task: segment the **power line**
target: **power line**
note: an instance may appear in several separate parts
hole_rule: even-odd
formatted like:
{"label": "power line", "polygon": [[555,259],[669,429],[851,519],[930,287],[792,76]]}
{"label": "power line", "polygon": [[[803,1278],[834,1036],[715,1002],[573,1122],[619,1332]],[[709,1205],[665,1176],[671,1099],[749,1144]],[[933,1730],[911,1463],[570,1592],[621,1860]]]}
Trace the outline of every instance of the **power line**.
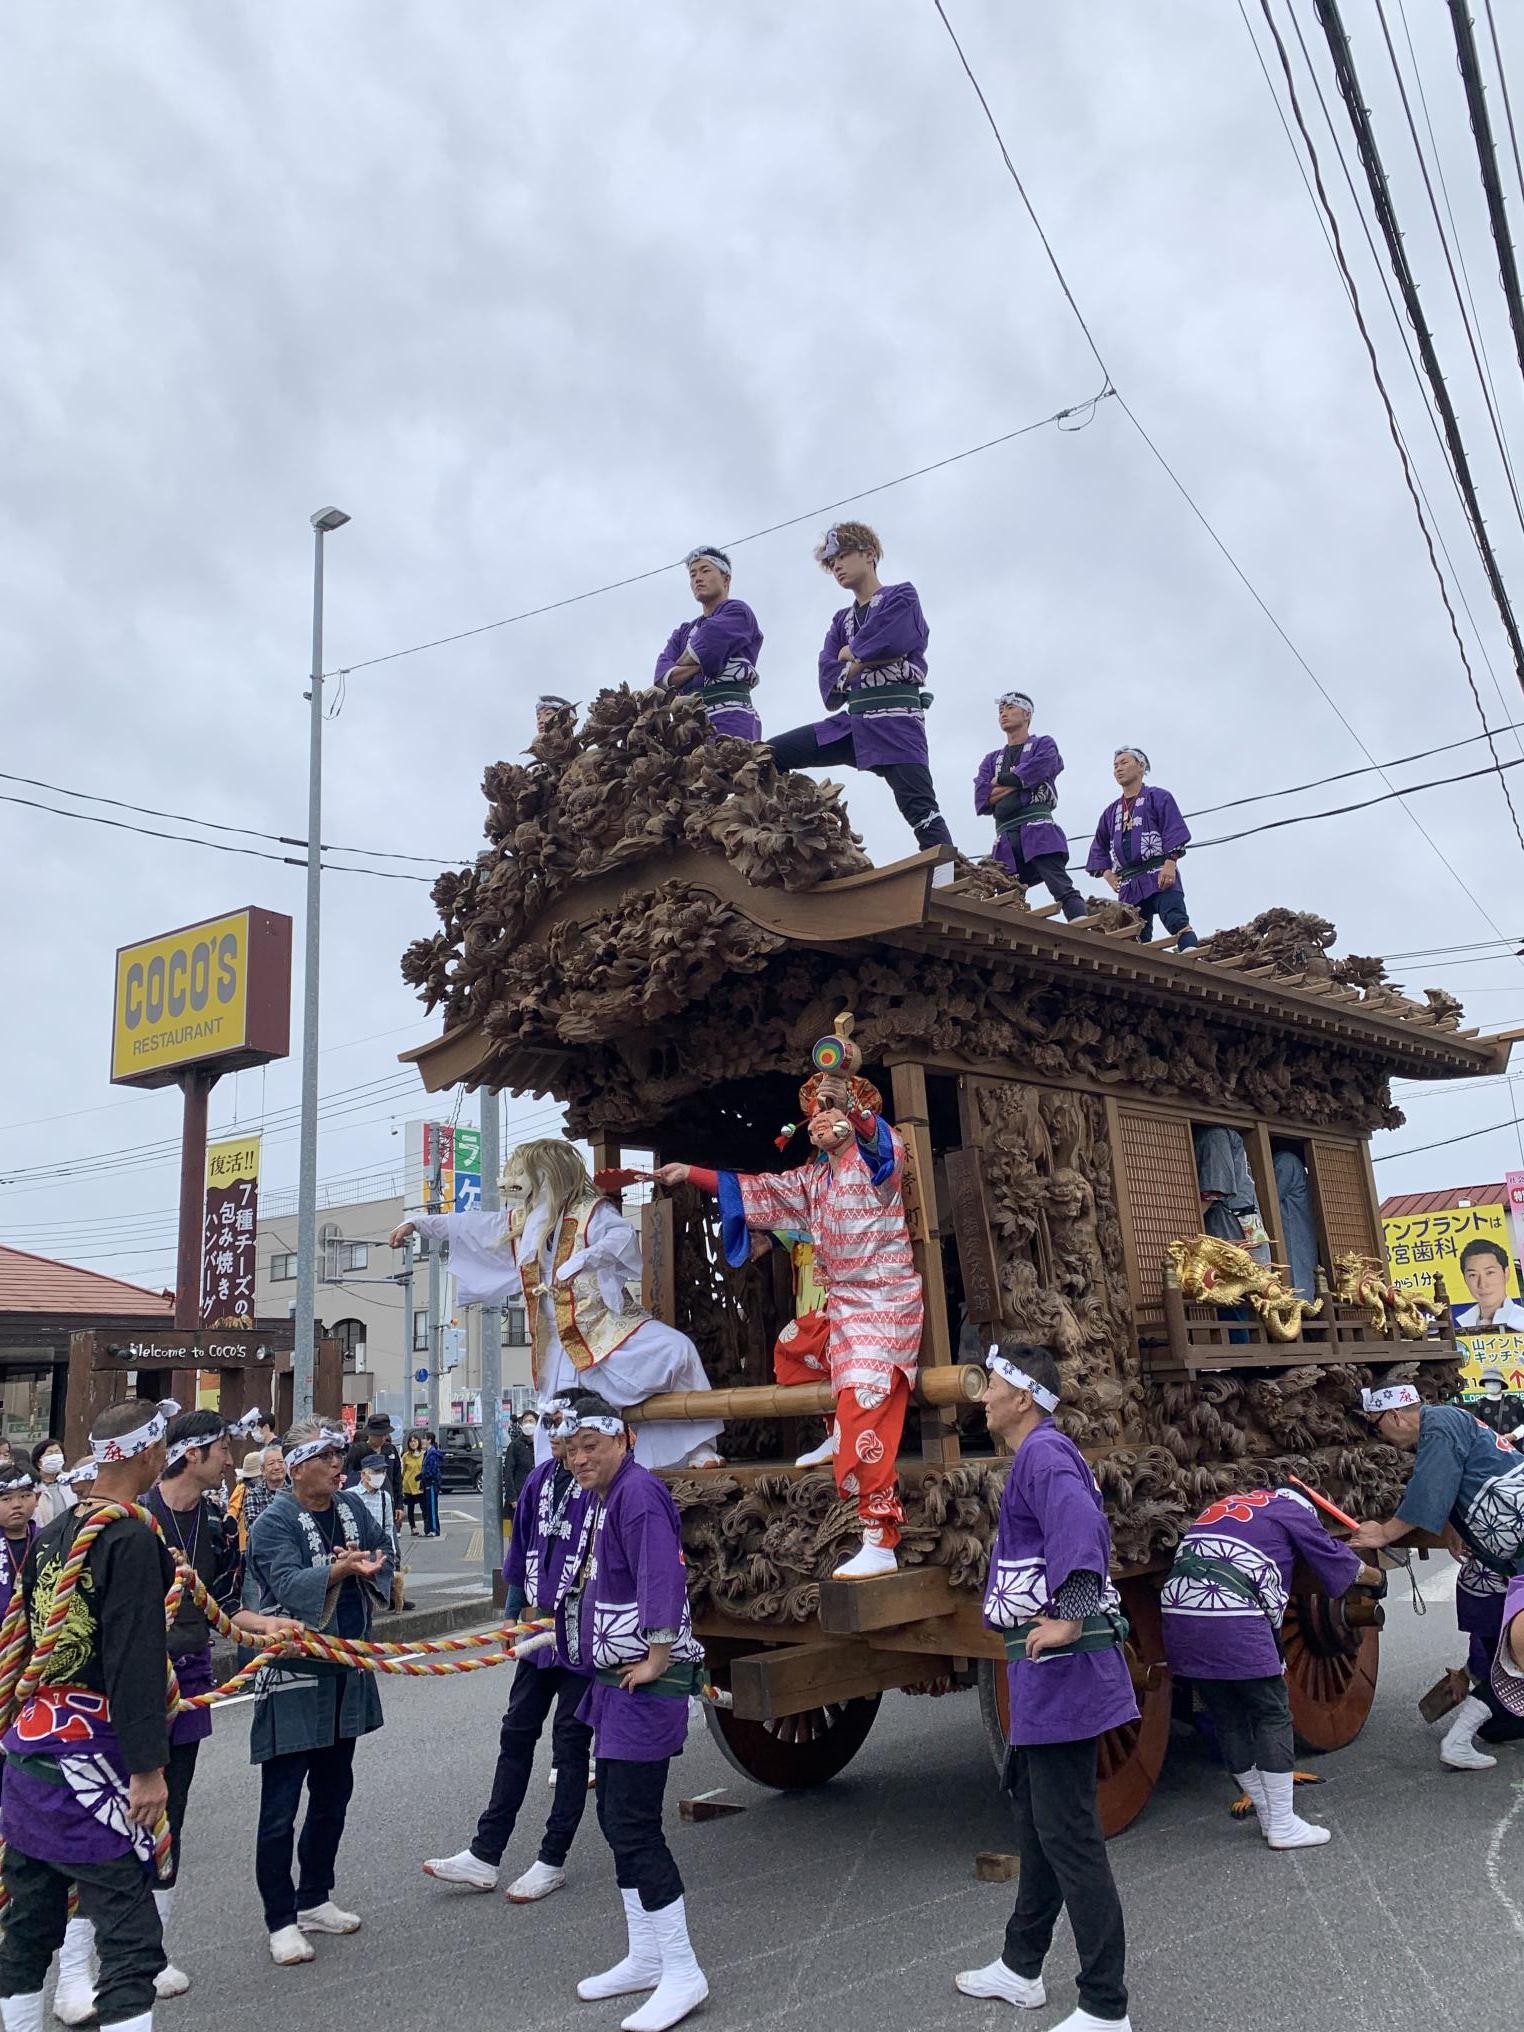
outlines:
{"label": "power line", "polygon": [[[1044,248],[1064,296],[1070,304],[1092,350],[1107,377],[1108,387],[1141,439],[1225,561],[1368,762],[1380,770],[1370,750],[1190,492],[1114,384],[1089,327],[1076,307],[1074,296],[1036,215],[982,90],[940,0],[932,1],[996,138],[1004,163]],[[1498,930],[1485,906],[1414,812],[1403,802],[1404,813],[1485,921]]]}
{"label": "power line", "polygon": [[[1049,426],[1072,431],[1084,428],[1092,421],[1098,405],[1115,391],[1107,384],[1097,394],[1037,420],[857,492],[724,542],[726,552],[807,522],[1004,445]],[[582,603],[667,574],[679,568],[684,560],[680,558],[493,621],[345,665],[342,670],[323,674],[340,677],[463,641]]]}
{"label": "power line", "polygon": [[1502,94],[1516,176],[1521,191],[1524,195],[1524,162],[1521,162],[1519,141],[1515,125],[1510,95],[1491,0],[1485,0],[1490,40]]}
{"label": "power line", "polygon": [[[1463,81],[1491,228],[1498,255],[1500,277],[1520,365],[1524,371],[1524,302],[1521,298],[1520,281],[1496,161],[1496,150],[1475,41],[1466,0],[1448,0],[1461,77]],[[1493,23],[1493,49],[1497,49],[1495,27]]]}
{"label": "power line", "polygon": [[1285,827],[1360,811],[1396,799],[1435,788],[1489,777],[1524,765],[1524,754],[1478,769],[1386,792],[1371,798],[1309,814],[1291,815],[1213,839],[1191,843],[1191,853],[1233,842]]}
{"label": "power line", "polygon": [[[0,771],[1,780],[88,802],[149,816],[163,818],[209,830],[260,839],[306,850],[307,839],[276,834],[247,826],[238,826],[172,811],[158,809],[136,802],[78,790],[22,775]],[[324,842],[320,850],[325,853],[341,852],[376,858],[414,862],[437,867],[455,864],[450,857],[428,856],[342,845]]]}
{"label": "power line", "polygon": [[1378,1164],[1400,1157],[1409,1156],[1451,1146],[1524,1124],[1524,1116],[1514,1116],[1503,1122],[1486,1125],[1481,1128],[1418,1146],[1405,1146],[1401,1149],[1374,1154],[1371,1161]]}

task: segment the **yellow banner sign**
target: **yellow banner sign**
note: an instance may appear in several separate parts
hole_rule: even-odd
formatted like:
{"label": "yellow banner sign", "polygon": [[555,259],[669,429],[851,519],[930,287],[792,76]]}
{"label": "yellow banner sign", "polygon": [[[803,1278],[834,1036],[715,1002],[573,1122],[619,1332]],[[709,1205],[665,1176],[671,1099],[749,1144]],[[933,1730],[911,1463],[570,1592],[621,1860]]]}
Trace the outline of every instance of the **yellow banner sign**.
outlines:
{"label": "yellow banner sign", "polygon": [[1520,1379],[1509,1388],[1524,1386],[1520,1357],[1524,1349],[1524,1309],[1507,1208],[1498,1202],[1388,1217],[1382,1224],[1393,1283],[1432,1299],[1436,1275],[1440,1280],[1465,1362],[1461,1382],[1467,1391],[1479,1390],[1482,1368],[1496,1366]]}
{"label": "yellow banner sign", "polygon": [[253,1329],[259,1167],[261,1140],[257,1133],[212,1143],[207,1150],[203,1245],[202,1326],[209,1329]]}
{"label": "yellow banner sign", "polygon": [[246,1045],[249,999],[250,911],[244,910],[118,950],[116,965],[112,1063],[112,1081],[130,1080],[241,1050]]}

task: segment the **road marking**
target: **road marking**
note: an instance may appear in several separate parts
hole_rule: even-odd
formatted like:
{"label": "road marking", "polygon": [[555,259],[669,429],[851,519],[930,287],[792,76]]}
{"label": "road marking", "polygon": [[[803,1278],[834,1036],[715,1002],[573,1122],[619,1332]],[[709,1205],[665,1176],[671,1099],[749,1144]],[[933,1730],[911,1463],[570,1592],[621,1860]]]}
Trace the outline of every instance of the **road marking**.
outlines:
{"label": "road marking", "polygon": [[1524,1913],[1504,1886],[1500,1864],[1502,1847],[1514,1822],[1524,1808],[1524,1780],[1515,1782],[1513,1803],[1497,1822],[1486,1852],[1485,1869],[1490,1888],[1508,1915],[1514,1932],[1524,1938]]}

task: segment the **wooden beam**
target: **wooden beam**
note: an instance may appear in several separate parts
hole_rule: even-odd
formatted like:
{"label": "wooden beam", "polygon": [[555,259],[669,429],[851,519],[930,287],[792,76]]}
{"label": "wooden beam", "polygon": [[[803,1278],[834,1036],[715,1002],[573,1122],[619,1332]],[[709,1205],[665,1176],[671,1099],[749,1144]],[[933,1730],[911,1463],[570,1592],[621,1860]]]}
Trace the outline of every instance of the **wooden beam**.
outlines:
{"label": "wooden beam", "polygon": [[901,1686],[918,1684],[935,1676],[925,1653],[899,1654],[858,1641],[835,1640],[796,1644],[733,1659],[729,1670],[733,1712],[741,1719],[766,1722]]}
{"label": "wooden beam", "polygon": [[[941,1236],[925,1069],[918,1061],[903,1061],[890,1068],[895,1122],[911,1158],[906,1211],[911,1236],[913,1259],[923,1287],[924,1320],[920,1359],[921,1374],[953,1365],[955,1357],[950,1328],[941,1252]],[[943,1465],[955,1464],[961,1452],[953,1410],[925,1410],[921,1414],[922,1457]]]}
{"label": "wooden beam", "polygon": [[951,1616],[958,1604],[951,1589],[946,1568],[921,1566],[899,1569],[896,1573],[865,1581],[827,1579],[820,1584],[819,1618],[821,1630],[833,1635],[856,1635],[934,1617]]}

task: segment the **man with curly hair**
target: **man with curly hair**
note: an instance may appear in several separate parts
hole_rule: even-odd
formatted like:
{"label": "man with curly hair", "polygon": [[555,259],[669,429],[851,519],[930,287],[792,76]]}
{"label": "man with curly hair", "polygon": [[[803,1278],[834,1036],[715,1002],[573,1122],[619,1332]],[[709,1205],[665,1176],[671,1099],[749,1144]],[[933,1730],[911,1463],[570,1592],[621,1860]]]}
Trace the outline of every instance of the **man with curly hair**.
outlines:
{"label": "man with curly hair", "polygon": [[819,683],[828,718],[777,736],[769,744],[777,767],[785,771],[844,763],[880,776],[887,783],[920,848],[954,844],[938,803],[929,764],[925,714],[932,695],[924,690],[929,632],[915,587],[907,582],[883,585],[877,572],[883,549],[877,534],[865,523],[843,522],[831,528],[815,553],[816,560],[851,596],[852,604],[834,614],[819,659]]}

